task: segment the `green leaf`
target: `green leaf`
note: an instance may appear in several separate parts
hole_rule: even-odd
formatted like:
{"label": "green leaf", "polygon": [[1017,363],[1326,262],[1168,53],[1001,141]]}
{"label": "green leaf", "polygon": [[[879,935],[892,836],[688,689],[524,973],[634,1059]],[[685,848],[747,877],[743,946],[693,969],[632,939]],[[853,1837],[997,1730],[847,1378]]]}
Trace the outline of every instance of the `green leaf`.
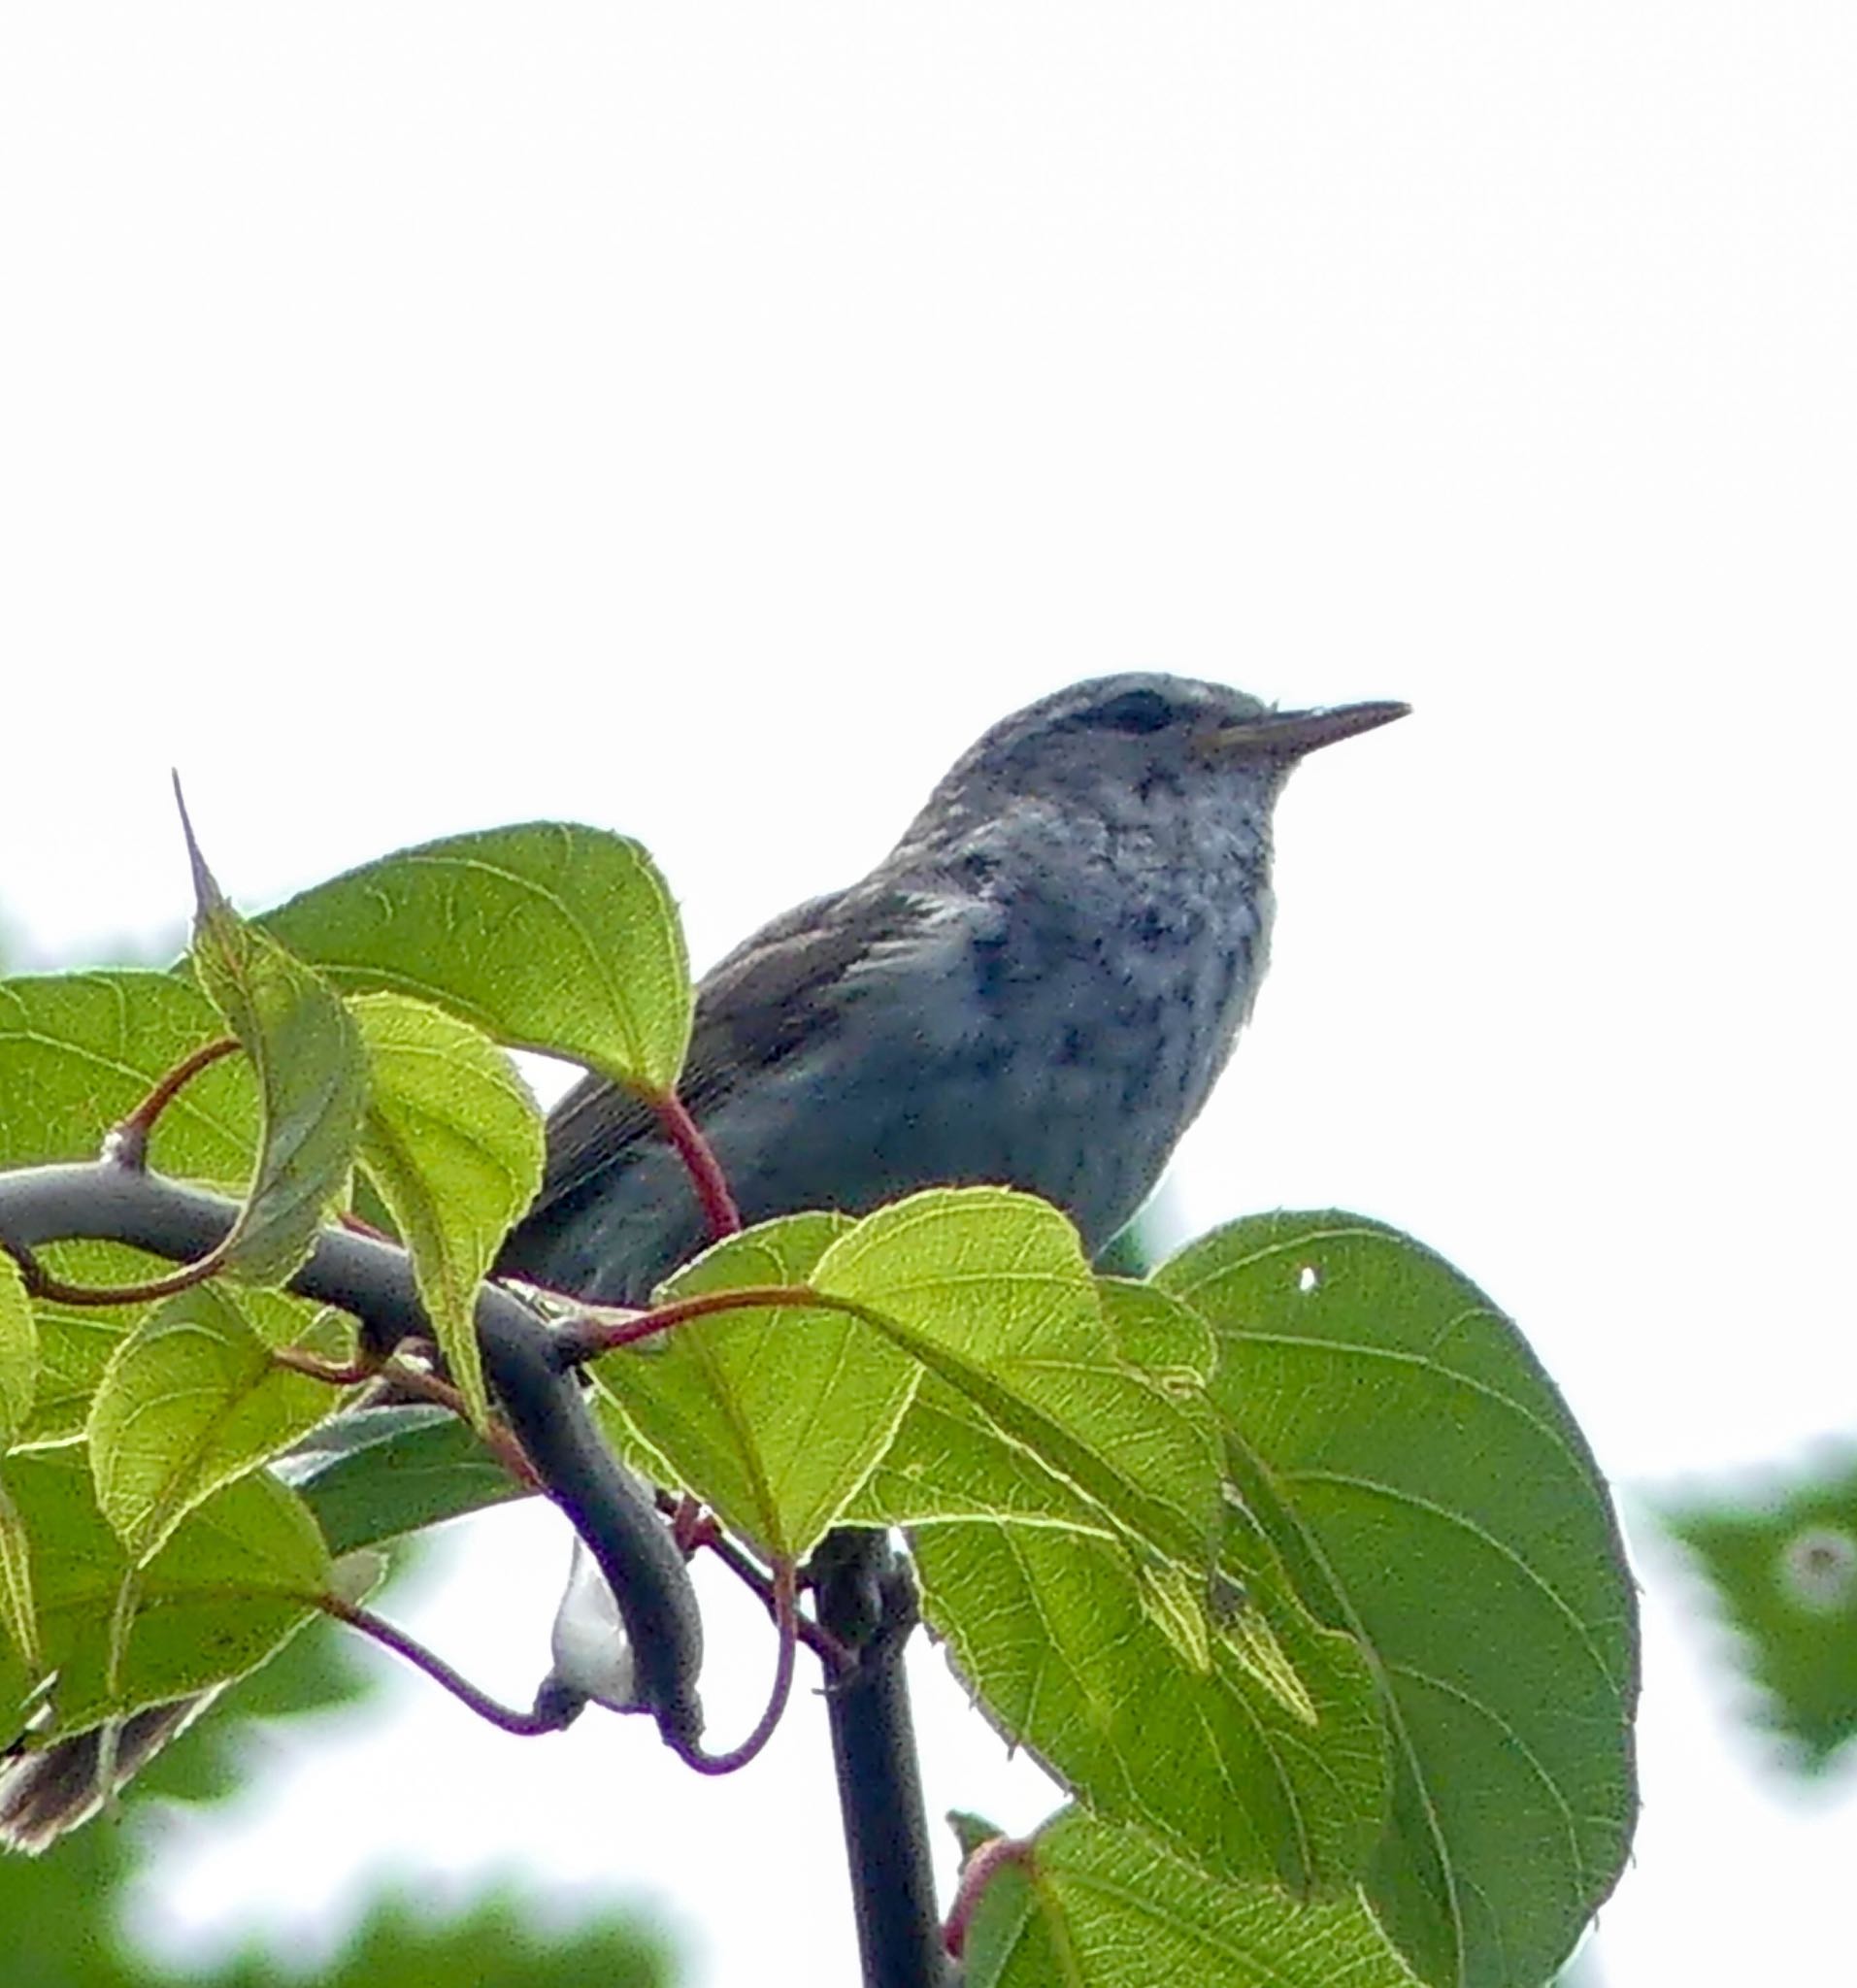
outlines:
{"label": "green leaf", "polygon": [[1177,1401],[1201,1406],[1210,1415],[1210,1406],[1203,1400],[1217,1367],[1217,1343],[1210,1329],[1198,1313],[1152,1283],[1098,1275],[1096,1283],[1106,1321],[1120,1359],[1138,1369]]}
{"label": "green leaf", "polygon": [[1718,1494],[1661,1503],[1660,1522],[1694,1555],[1741,1642],[1746,1667],[1762,1693],[1761,1721],[1789,1743],[1796,1764],[1809,1772],[1822,1771],[1857,1730],[1857,1465],[1849,1465],[1757,1496]]}
{"label": "green leaf", "polygon": [[473,1025],[398,994],[358,996],[350,1005],[367,1049],[372,1078],[359,1163],[383,1200],[412,1257],[420,1295],[449,1370],[480,1427],[487,1420],[488,1407],[475,1324],[476,1297],[508,1230],[533,1200],[543,1179],[544,1139],[540,1112],[507,1056]]}
{"label": "green leaf", "polygon": [[39,1340],[31,1305],[15,1259],[0,1251],[0,1454],[9,1449],[28,1421],[34,1403],[40,1367]]}
{"label": "green leaf", "polygon": [[[56,1679],[51,1699],[58,1732],[82,1732],[109,1717],[189,1695],[252,1669],[301,1625],[330,1582],[330,1558],[312,1518],[291,1491],[261,1471],[224,1487],[192,1512],[140,1574],[125,1660],[114,1693],[107,1682],[112,1611],[131,1568],[129,1555],[95,1505],[86,1459],[72,1449],[9,1457],[0,1472],[32,1545],[45,1670]],[[0,1649],[0,1723],[19,1716],[39,1674]]]}
{"label": "green leaf", "polygon": [[97,1393],[89,1424],[89,1453],[100,1508],[139,1566],[154,1555],[184,1516],[220,1487],[276,1455],[332,1412],[340,1397],[330,1385],[277,1365],[272,1348],[285,1344],[338,1362],[347,1357],[351,1331],[343,1313],[267,1293],[208,1284],[190,1289],[160,1303],[118,1348]]}
{"label": "green leaf", "polygon": [[390,991],[414,996],[460,1017],[501,1043],[574,1059],[621,1083],[663,1092],[676,1084],[689,1039],[692,1000],[681,930],[669,890],[641,845],[581,825],[535,823],[451,838],[391,855],[303,893],[267,917],[265,928],[348,991]]}
{"label": "green leaf", "polygon": [[[157,1755],[124,1790],[125,1808],[143,1827],[85,1829],[38,1859],[0,1856],[0,1926],[4,1926],[7,1979],[17,1988],[148,1988],[158,1978],[121,1922],[119,1906],[125,1885],[141,1876],[177,1827],[237,1827],[236,1818],[206,1808],[249,1787],[253,1760],[276,1744],[285,1722],[378,1692],[378,1666],[362,1667],[358,1638],[322,1619],[224,1693],[211,1711]],[[444,1988],[469,1982],[521,1984],[521,1988],[669,1988],[675,1973],[659,1935],[612,1913],[566,1930],[555,1926],[547,1901],[527,1893],[498,1892],[458,1916],[433,1922],[429,1890],[416,1899],[397,1890],[372,1891],[354,1903],[354,1923],[336,1948],[316,1951],[315,1988]],[[304,1972],[277,1932],[212,1967],[195,1956],[186,1968],[187,1988],[301,1988]],[[179,1823],[171,1804],[189,1809]]]}
{"label": "green leaf", "polygon": [[1364,1868],[1386,1808],[1386,1742],[1373,1676],[1351,1638],[1322,1629],[1304,1609],[1267,1544],[1236,1517],[1225,1517],[1221,1571],[1212,1573],[1210,1548],[1180,1554],[1177,1516],[1164,1509],[1158,1535],[1137,1529],[1158,1501],[1126,1493],[1126,1471],[1164,1484],[1169,1455],[1215,1456],[1216,1425],[1202,1386],[1214,1359],[1207,1322],[1163,1291],[1085,1275],[1078,1288],[1091,1303],[1090,1320],[1027,1368],[1073,1379],[1090,1360],[1112,1384],[1086,1401],[1123,1410],[1136,1389],[1149,1427],[1169,1432],[1148,1464],[1136,1444],[1111,1451],[1112,1464],[1060,1470],[1075,1452],[1047,1441],[1038,1419],[1014,1408],[1008,1427],[990,1413],[999,1387],[962,1391],[937,1374],[927,1375],[894,1441],[845,1513],[852,1523],[911,1525],[926,1617],[997,1724],[1102,1811],[1145,1824],[1201,1863],[1231,1875],[1334,1886]]}
{"label": "green leaf", "polygon": [[1220,1504],[1216,1450],[1190,1390],[1163,1385],[1122,1354],[1073,1226],[1049,1205],[1005,1188],[936,1189],[890,1205],[863,1220],[825,1250],[809,1280],[818,1291],[857,1303],[891,1340],[982,1409],[988,1419],[1133,1535],[1192,1565],[1208,1566]]}
{"label": "green leaf", "polygon": [[459,1419],[440,1407],[408,1406],[347,1412],[323,1425],[314,1438],[275,1463],[274,1470],[297,1489],[320,1525],[332,1552],[339,1555],[390,1541],[448,1519],[527,1495]]}
{"label": "green leaf", "polygon": [[1392,1820],[1366,1890],[1401,1949],[1436,1988],[1536,1988],[1565,1956],[1621,1871],[1636,1812],[1631,1729],[1638,1683],[1635,1597],[1608,1492],[1576,1427],[1513,1326],[1451,1267],[1398,1233],[1346,1214],[1282,1214],[1237,1223],[1188,1247],[1156,1279],[1206,1316],[1220,1340],[1215,1397],[1234,1434],[1228,1456],[1239,1489],[1318,1614],[1356,1633],[1376,1659],[1386,1696],[1396,1760]]}
{"label": "green leaf", "polygon": [[[66,1305],[43,1298],[33,1301],[42,1360],[32,1408],[15,1443],[17,1448],[40,1448],[82,1440],[90,1406],[111,1358],[127,1335],[152,1308],[152,1300],[115,1306]],[[80,1241],[46,1245],[38,1251],[41,1262],[69,1282],[99,1289],[130,1286],[173,1274],[174,1264],[129,1247],[105,1242]]]}
{"label": "green leaf", "polygon": [[845,1508],[843,1522],[870,1526],[910,1525],[973,1518],[1030,1524],[1048,1523],[1113,1537],[1119,1530],[1108,1513],[1042,1461],[1036,1450],[1002,1431],[973,1401],[934,1374],[924,1374],[912,1402],[892,1441]]}
{"label": "green leaf", "polygon": [[[971,1517],[1060,1524],[1086,1531],[1115,1531],[1115,1518],[1019,1439],[992,1420],[983,1408],[935,1374],[926,1374],[896,1435],[844,1514],[851,1524],[901,1525]],[[1167,1413],[1189,1422],[1208,1456],[1216,1452],[1218,1423],[1204,1391],[1216,1360],[1211,1331],[1190,1309],[1149,1285],[1097,1276],[1095,1286],[1113,1361],[1123,1369],[1118,1384],[1130,1377],[1168,1403]]]}
{"label": "green leaf", "polygon": [[1387,1793],[1386,1740],[1372,1674],[1352,1639],[1316,1625],[1296,1598],[1267,1546],[1235,1520],[1225,1573],[1194,1582],[1177,1563],[1135,1556],[1119,1539],[1044,1523],[951,1522],[917,1526],[911,1532],[926,1617],[997,1727],[1046,1766],[1100,1815],[1147,1828],[1198,1866],[1229,1879],[1279,1881],[1300,1891],[1337,1888],[1366,1869],[1384,1822]]}
{"label": "green leaf", "polygon": [[1063,1811],[997,1868],[986,1883],[967,1934],[966,1988],[1148,1988],[1157,1983],[1191,1984],[1191,1988],[1422,1988],[1357,1894],[1319,1904],[1298,1902],[1276,1888],[1225,1884],[1171,1855],[1135,1830],[1114,1827],[1074,1807]]}
{"label": "green leaf", "polygon": [[[0,983],[0,1166],[13,1167],[95,1158],[108,1130],[131,1112],[162,1077],[185,1057],[225,1034],[224,1023],[197,988],[166,973],[115,972],[25,977]],[[149,1162],[157,1172],[237,1193],[249,1178],[257,1143],[257,1099],[251,1071],[243,1058],[227,1058],[198,1074],[161,1114],[150,1143]],[[32,1411],[16,1439],[23,1447],[69,1441],[81,1436],[93,1392],[116,1346],[149,1306],[67,1307],[42,1299],[35,1304],[42,1362]],[[77,1242],[48,1244],[39,1253],[47,1269],[69,1281],[97,1288],[131,1284],[172,1273],[173,1265],[110,1242]]]}
{"label": "green leaf", "polygon": [[[656,1475],[691,1488],[733,1528],[769,1552],[797,1561],[836,1522],[903,1417],[922,1370],[860,1318],[824,1307],[746,1309],[693,1319],[676,1327],[658,1342],[614,1352],[591,1370],[621,1441],[627,1434],[644,1444]],[[816,1211],[771,1222],[717,1243],[656,1294],[665,1303],[730,1288],[801,1285],[833,1240],[853,1227],[847,1217]]]}
{"label": "green leaf", "polygon": [[356,1025],[339,996],[320,977],[231,910],[187,830],[198,902],[191,960],[202,986],[247,1052],[257,1077],[262,1104],[262,1136],[259,1155],[236,1223],[219,1251],[220,1269],[259,1285],[280,1283],[306,1259],[328,1213],[347,1194],[367,1098],[367,1062]]}
{"label": "green leaf", "polygon": [[6,1492],[4,1481],[0,1481],[0,1647],[8,1640],[29,1678],[43,1674],[44,1664],[40,1641],[32,1574],[30,1542],[22,1520]]}
{"label": "green leaf", "polygon": [[[95,1158],[108,1130],[134,1110],[160,1077],[191,1053],[226,1033],[218,1014],[196,988],[169,974],[127,971],[22,977],[0,982],[0,1095],[7,1103],[0,1120],[0,1168]],[[229,1188],[243,1184],[249,1176],[257,1136],[256,1095],[249,1069],[240,1058],[228,1058],[203,1072],[174,1100],[157,1124],[149,1156],[157,1172]]]}

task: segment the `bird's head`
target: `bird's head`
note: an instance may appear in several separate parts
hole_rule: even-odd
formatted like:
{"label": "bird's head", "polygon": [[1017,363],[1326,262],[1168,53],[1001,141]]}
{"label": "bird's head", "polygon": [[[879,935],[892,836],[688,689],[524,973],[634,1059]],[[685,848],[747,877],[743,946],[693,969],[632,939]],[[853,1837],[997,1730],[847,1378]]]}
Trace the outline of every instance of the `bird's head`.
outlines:
{"label": "bird's head", "polygon": [[1122,821],[1150,811],[1194,812],[1201,801],[1267,812],[1289,770],[1311,750],[1403,717],[1409,708],[1398,702],[1370,702],[1322,709],[1282,711],[1223,685],[1156,674],[1132,673],[1083,681],[1052,694],[996,723],[963,755],[941,783],[916,826],[1000,816],[1026,802]]}

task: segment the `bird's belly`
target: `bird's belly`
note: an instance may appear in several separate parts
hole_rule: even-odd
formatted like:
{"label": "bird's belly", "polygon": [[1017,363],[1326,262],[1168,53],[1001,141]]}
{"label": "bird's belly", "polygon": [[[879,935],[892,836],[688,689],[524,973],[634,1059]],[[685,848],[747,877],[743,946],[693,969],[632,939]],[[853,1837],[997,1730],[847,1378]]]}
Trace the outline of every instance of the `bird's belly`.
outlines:
{"label": "bird's belly", "polygon": [[[747,1224],[813,1207],[858,1213],[933,1184],[1005,1184],[1040,1195],[1066,1209],[1092,1252],[1106,1244],[1152,1190],[1174,1143],[1200,1108],[1224,1060],[1250,977],[1248,945],[1225,959],[1204,984],[1103,981],[1084,958],[1050,957],[1048,972],[950,1001],[884,1001],[736,1088],[702,1122]],[[549,1280],[604,1302],[643,1302],[656,1282],[706,1243],[704,1221],[679,1160],[653,1141],[603,1178],[599,1193],[556,1240],[545,1270]]]}
{"label": "bird's belly", "polygon": [[1006,1023],[952,1044],[909,1044],[852,1065],[833,1056],[800,1060],[783,1082],[726,1106],[708,1128],[746,1219],[757,1220],[803,1205],[860,1211],[933,1184],[1006,1184],[1038,1194],[1067,1210],[1092,1250],[1102,1246],[1150,1192],[1178,1131],[1197,1110],[1216,1069],[1209,1046],[1192,1028],[1082,1029],[1062,1002],[1042,1004],[1043,1028]]}

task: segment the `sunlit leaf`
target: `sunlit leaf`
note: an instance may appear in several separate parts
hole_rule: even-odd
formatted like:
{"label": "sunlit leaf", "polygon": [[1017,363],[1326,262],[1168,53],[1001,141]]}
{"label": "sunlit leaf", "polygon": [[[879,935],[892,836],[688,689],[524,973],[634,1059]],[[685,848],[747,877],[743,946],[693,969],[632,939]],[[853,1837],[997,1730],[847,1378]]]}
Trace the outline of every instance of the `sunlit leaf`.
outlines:
{"label": "sunlit leaf", "polygon": [[[1285,1582],[1274,1553],[1237,1514],[1229,1514],[1218,1572],[1132,1541],[1111,1515],[947,1382],[928,1375],[887,1452],[846,1514],[863,1524],[910,1524],[926,1617],[996,1724],[1102,1812],[1145,1824],[1191,1857],[1229,1875],[1332,1887],[1359,1873],[1377,1837],[1386,1806],[1386,1742],[1373,1676],[1352,1639],[1319,1627]],[[1197,1384],[1210,1361],[1208,1326],[1179,1302],[1148,1288],[1105,1280],[1097,1287],[1117,1357],[1152,1356],[1148,1381],[1194,1417],[1210,1412]]]}
{"label": "sunlit leaf", "polygon": [[7,1451],[28,1420],[34,1404],[41,1363],[38,1332],[19,1270],[12,1257],[0,1251],[0,1453]]}
{"label": "sunlit leaf", "polygon": [[382,1198],[411,1255],[421,1298],[450,1373],[481,1427],[488,1408],[474,1317],[476,1296],[509,1228],[531,1203],[542,1180],[544,1140],[539,1110],[507,1056],[473,1025],[403,995],[359,996],[350,1004],[368,1052],[372,1083],[358,1161]]}
{"label": "sunlit leaf", "polygon": [[22,1520],[0,1479],[0,1647],[10,1642],[14,1656],[29,1679],[44,1673],[32,1575],[30,1542]]}
{"label": "sunlit leaf", "polygon": [[220,1487],[281,1451],[334,1410],[339,1397],[327,1384],[277,1365],[272,1347],[284,1344],[337,1362],[349,1350],[350,1329],[341,1313],[265,1293],[207,1284],[162,1301],[122,1343],[104,1377],[92,1408],[87,1441],[99,1505],[138,1565],[155,1552],[186,1514]]}
{"label": "sunlit leaf", "polygon": [[[226,1033],[224,1022],[197,988],[173,975],[128,971],[23,977],[0,983],[0,1167],[94,1159],[109,1129],[129,1114],[172,1067]],[[257,1138],[257,1095],[249,1065],[236,1056],[213,1064],[186,1085],[162,1112],[149,1146],[150,1165],[158,1172],[238,1193],[250,1177]],[[149,1308],[145,1304],[101,1308],[35,1302],[41,1363],[32,1409],[17,1439],[24,1446],[68,1441],[81,1435],[94,1390],[117,1343]],[[47,1244],[38,1252],[45,1268],[67,1281],[95,1288],[125,1286],[167,1274],[173,1265],[110,1242],[69,1242]]]}
{"label": "sunlit leaf", "polygon": [[1190,1394],[1168,1389],[1123,1355],[1105,1313],[1105,1300],[1070,1222],[1044,1202],[1003,1188],[936,1189],[879,1209],[825,1250],[809,1280],[818,1289],[865,1306],[879,1328],[1124,1528],[1189,1564],[1209,1564],[1219,1501],[1216,1446]]}
{"label": "sunlit leaf", "polygon": [[1365,1870],[1381,1830],[1387,1799],[1386,1739],[1372,1674],[1352,1639],[1315,1624],[1287,1584],[1267,1546],[1236,1525],[1222,1574],[1194,1582],[1178,1563],[1139,1559],[1117,1539],[1052,1525],[972,1521],[920,1525],[911,1531],[926,1616],[996,1726],[1045,1764],[1100,1815],[1148,1828],[1196,1864],[1229,1878],[1277,1880],[1301,1891],[1336,1889]]}
{"label": "sunlit leaf", "polygon": [[501,1043],[568,1057],[619,1081],[663,1091],[676,1083],[688,1041],[692,1002],[681,930],[669,890],[643,847],[625,838],[580,825],[534,823],[450,838],[384,857],[301,894],[263,920],[265,927],[347,991],[395,991],[447,1010]]}
{"label": "sunlit leaf", "polygon": [[[134,1110],[160,1077],[190,1054],[227,1033],[222,1019],[198,989],[170,974],[120,971],[19,977],[0,982],[0,1167],[95,1159],[108,1130]],[[150,1148],[150,1165],[169,1175],[236,1189],[249,1177],[257,1132],[256,1094],[249,1067],[238,1057],[216,1062],[188,1083],[161,1116]]]}
{"label": "sunlit leaf", "polygon": [[1076,1807],[1063,1811],[992,1872],[970,1925],[965,1945],[965,1988],[1150,1988],[1159,1983],[1205,1988],[1422,1988],[1357,1894],[1323,1903],[1300,1902],[1276,1887],[1221,1883],[1133,1830],[1111,1826]]}
{"label": "sunlit leaf", "polygon": [[[604,1398],[670,1481],[692,1487],[731,1526],[768,1551],[798,1559],[839,1516],[904,1414],[922,1369],[867,1323],[841,1310],[810,1307],[746,1309],[694,1319],[670,1331],[659,1344],[607,1355],[592,1371]],[[775,1221],[718,1243],[657,1293],[662,1302],[732,1288],[804,1283],[824,1248],[852,1226],[846,1217],[817,1211]]]}

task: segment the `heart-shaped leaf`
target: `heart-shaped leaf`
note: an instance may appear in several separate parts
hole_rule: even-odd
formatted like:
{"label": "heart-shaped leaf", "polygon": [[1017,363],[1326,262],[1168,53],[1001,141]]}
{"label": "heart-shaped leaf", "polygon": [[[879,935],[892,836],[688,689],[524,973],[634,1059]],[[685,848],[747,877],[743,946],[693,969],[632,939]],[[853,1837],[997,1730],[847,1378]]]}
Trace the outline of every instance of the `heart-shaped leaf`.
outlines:
{"label": "heart-shaped leaf", "polygon": [[1220,1504],[1216,1447],[1189,1394],[1170,1391],[1122,1355],[1075,1229],[1058,1210],[1032,1197],[1002,1188],[933,1189],[880,1209],[832,1244],[812,1269],[812,1287],[862,1307],[877,1328],[979,1408],[998,1430],[1022,1444],[1131,1535],[1188,1564],[1209,1566]]}
{"label": "heart-shaped leaf", "polygon": [[647,1092],[669,1090],[678,1078],[689,1039],[692,998],[680,926],[669,889],[641,845],[583,825],[534,823],[449,838],[389,855],[303,893],[265,918],[264,927],[346,990],[404,993],[459,1016],[498,1042],[567,1058]]}
{"label": "heart-shaped leaf", "polygon": [[1575,1423],[1514,1327],[1459,1273],[1408,1238],[1355,1216],[1279,1213],[1235,1224],[1194,1243],[1156,1274],[1156,1281],[1204,1314],[1220,1341],[1214,1396],[1233,1434],[1228,1454],[1239,1490],[1318,1614],[1360,1637],[1382,1676],[1395,1750],[1392,1820],[1366,1890],[1399,1946],[1435,1988],[1538,1988],[1566,1955],[1622,1870],[1636,1810],[1630,1730],[1638,1683],[1635,1596],[1608,1492]]}
{"label": "heart-shaped leaf", "polygon": [[[609,1409],[624,1425],[614,1432],[642,1441],[654,1473],[692,1489],[731,1526],[770,1553],[797,1561],[835,1523],[907,1409],[922,1369],[858,1317],[823,1306],[752,1308],[693,1318],[651,1343],[608,1355],[592,1369]],[[813,1211],[766,1224],[718,1243],[660,1289],[659,1302],[673,1302],[730,1288],[802,1285],[832,1240],[853,1226],[845,1216]]]}
{"label": "heart-shaped leaf", "polygon": [[[1145,1825],[1196,1862],[1226,1875],[1331,1888],[1357,1875],[1374,1850],[1386,1807],[1386,1742],[1373,1676],[1352,1639],[1318,1626],[1290,1588],[1269,1545],[1237,1514],[1228,1514],[1219,1568],[1171,1558],[1126,1533],[1111,1514],[944,1379],[928,1375],[893,1442],[846,1513],[859,1523],[910,1525],[926,1617],[995,1722],[1102,1813]],[[1211,1334],[1197,1314],[1153,1287],[1096,1280],[1109,1349],[1198,1427],[1210,1412],[1200,1386],[1211,1363]]]}

